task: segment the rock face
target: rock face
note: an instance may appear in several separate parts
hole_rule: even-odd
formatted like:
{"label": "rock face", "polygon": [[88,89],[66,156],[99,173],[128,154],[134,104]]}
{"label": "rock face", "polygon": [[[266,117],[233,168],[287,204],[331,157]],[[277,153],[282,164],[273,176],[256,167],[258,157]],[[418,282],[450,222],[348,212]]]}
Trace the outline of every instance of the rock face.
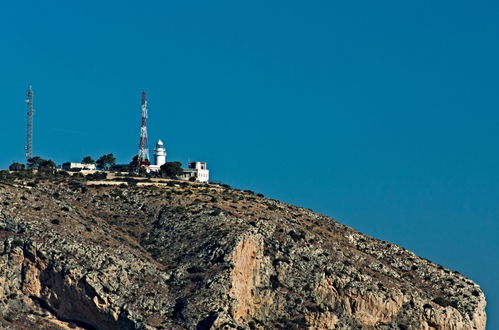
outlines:
{"label": "rock face", "polygon": [[485,298],[478,285],[456,272],[446,269],[393,244],[366,236],[329,218],[304,209],[256,196],[250,192],[233,190],[216,185],[171,184],[158,187],[91,186],[67,179],[51,180],[24,187],[0,183],[0,327],[8,329],[233,329],[485,329]]}

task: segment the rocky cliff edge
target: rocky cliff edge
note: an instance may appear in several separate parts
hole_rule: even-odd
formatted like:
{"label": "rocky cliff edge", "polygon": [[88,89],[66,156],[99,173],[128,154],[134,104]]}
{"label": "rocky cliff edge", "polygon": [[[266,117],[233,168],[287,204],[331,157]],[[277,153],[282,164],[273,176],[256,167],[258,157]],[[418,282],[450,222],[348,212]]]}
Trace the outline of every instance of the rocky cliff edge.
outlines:
{"label": "rocky cliff edge", "polygon": [[88,186],[86,182],[63,178],[37,181],[27,185],[0,182],[0,327],[11,329],[274,329],[485,329],[485,298],[479,286],[457,272],[446,269],[393,244],[364,235],[327,217],[308,210],[256,196],[252,192],[229,189],[219,186],[168,182],[158,187]]}

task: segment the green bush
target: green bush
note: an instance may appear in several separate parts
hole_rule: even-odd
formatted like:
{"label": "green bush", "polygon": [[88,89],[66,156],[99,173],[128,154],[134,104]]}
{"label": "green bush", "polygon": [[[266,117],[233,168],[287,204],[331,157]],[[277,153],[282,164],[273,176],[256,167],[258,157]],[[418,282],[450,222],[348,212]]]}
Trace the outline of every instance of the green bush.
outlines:
{"label": "green bush", "polygon": [[25,170],[25,165],[20,163],[15,162],[13,163],[9,166],[9,170],[12,171],[18,171]]}
{"label": "green bush", "polygon": [[107,173],[103,172],[97,172],[89,174],[86,176],[87,180],[97,181],[104,180],[107,178]]}

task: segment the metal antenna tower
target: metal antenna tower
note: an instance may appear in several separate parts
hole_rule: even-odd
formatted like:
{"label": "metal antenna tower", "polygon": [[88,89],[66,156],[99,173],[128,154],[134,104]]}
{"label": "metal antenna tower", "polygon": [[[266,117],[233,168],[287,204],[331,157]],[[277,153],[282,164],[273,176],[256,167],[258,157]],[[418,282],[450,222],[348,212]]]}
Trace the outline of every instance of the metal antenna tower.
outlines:
{"label": "metal antenna tower", "polygon": [[142,93],[142,104],[141,102],[142,113],[141,130],[139,147],[138,158],[138,163],[141,164],[145,161],[149,161],[148,139],[147,132],[147,120],[148,116],[147,107],[146,93],[144,90]]}
{"label": "metal antenna tower", "polygon": [[27,96],[25,101],[27,104],[27,144],[25,147],[26,153],[25,151],[26,160],[28,160],[33,157],[32,156],[32,150],[33,128],[33,115],[35,111],[33,107],[33,92],[31,84],[28,88],[27,92]]}

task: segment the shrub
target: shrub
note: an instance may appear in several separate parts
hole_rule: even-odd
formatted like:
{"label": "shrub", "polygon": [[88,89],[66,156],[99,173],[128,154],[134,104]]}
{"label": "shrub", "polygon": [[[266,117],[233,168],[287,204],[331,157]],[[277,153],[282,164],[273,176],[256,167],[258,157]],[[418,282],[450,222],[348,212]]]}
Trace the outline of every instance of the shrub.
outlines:
{"label": "shrub", "polygon": [[25,165],[20,163],[15,162],[13,163],[9,166],[9,170],[12,171],[20,171],[25,169]]}
{"label": "shrub", "polygon": [[103,172],[96,172],[92,174],[89,174],[86,176],[87,180],[92,180],[96,181],[105,180],[107,177],[107,173]]}
{"label": "shrub", "polygon": [[222,210],[220,209],[215,209],[209,214],[212,216],[217,216],[221,214],[222,212]]}
{"label": "shrub", "polygon": [[205,269],[199,266],[192,266],[188,268],[187,271],[190,274],[198,273],[202,273],[204,270]]}
{"label": "shrub", "polygon": [[170,178],[175,179],[183,174],[183,171],[181,167],[181,163],[179,162],[167,162],[161,166],[160,169],[160,176],[164,178]]}
{"label": "shrub", "polygon": [[177,206],[172,210],[176,213],[180,213],[185,211],[187,209],[183,206],[179,206],[181,205]]}
{"label": "shrub", "polygon": [[452,306],[452,307],[456,307],[457,305],[457,303],[453,301],[451,301],[443,297],[438,297],[434,299],[433,298],[433,302],[443,307]]}

